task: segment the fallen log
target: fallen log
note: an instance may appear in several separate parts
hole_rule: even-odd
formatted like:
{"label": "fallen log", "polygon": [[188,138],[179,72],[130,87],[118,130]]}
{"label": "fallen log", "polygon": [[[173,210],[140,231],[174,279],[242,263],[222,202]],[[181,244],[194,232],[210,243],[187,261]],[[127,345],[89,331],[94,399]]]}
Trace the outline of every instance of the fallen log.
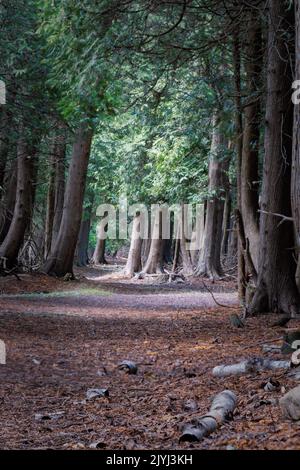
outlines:
{"label": "fallen log", "polygon": [[202,440],[205,437],[212,433],[226,421],[232,418],[232,415],[237,403],[237,397],[231,390],[225,390],[216,396],[213,401],[208,414],[201,417],[184,426],[180,440],[180,442],[193,442]]}
{"label": "fallen log", "polygon": [[291,365],[291,361],[275,360],[266,359],[255,357],[236,364],[230,365],[222,365],[214,367],[212,372],[214,376],[219,377],[224,377],[232,375],[238,375],[254,373],[259,372],[265,370],[289,369]]}

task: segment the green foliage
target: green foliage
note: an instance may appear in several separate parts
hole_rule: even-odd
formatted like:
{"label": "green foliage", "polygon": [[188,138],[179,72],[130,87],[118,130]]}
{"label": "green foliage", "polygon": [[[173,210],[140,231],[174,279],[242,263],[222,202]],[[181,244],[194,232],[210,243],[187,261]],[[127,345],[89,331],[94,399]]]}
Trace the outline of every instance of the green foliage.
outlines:
{"label": "green foliage", "polygon": [[50,0],[40,0],[41,12],[41,24],[39,30],[46,42],[46,55],[45,62],[51,66],[48,82],[49,87],[59,96],[58,108],[65,119],[71,122],[88,117],[95,123],[106,119],[108,115],[113,115],[118,103],[119,83],[113,80],[113,75],[105,57],[105,51],[110,41],[111,28],[113,27],[114,15],[112,10],[106,11],[110,1],[97,2],[97,16],[89,13],[92,2],[75,2],[71,0],[59,0],[54,2]]}
{"label": "green foliage", "polygon": [[[49,174],[49,146],[53,129],[57,121],[63,119],[71,130],[83,119],[89,119],[94,126],[95,132],[88,173],[84,210],[84,217],[94,216],[91,239],[95,242],[95,208],[102,203],[117,204],[120,196],[127,196],[129,203],[141,202],[146,204],[163,203],[199,202],[207,198],[208,168],[212,129],[212,115],[216,109],[222,116],[224,134],[231,140],[235,130],[233,115],[234,111],[232,59],[227,47],[215,39],[224,28],[224,18],[204,8],[204,2],[169,2],[131,2],[126,0],[24,0],[2,0],[0,11],[4,26],[0,31],[0,39],[3,62],[0,69],[0,78],[14,83],[17,90],[17,104],[36,127],[40,126],[47,137],[41,140],[39,175],[40,183],[37,193],[37,202],[42,206],[46,197]],[[235,165],[232,159],[230,170],[230,180],[235,180]]]}

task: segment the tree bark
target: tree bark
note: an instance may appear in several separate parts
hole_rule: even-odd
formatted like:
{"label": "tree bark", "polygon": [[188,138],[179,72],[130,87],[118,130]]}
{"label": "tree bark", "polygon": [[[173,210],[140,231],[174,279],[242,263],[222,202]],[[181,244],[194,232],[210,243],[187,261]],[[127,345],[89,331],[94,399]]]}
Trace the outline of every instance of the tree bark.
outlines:
{"label": "tree bark", "polygon": [[209,165],[209,198],[207,202],[207,208],[205,225],[204,244],[204,248],[203,253],[199,261],[196,273],[199,275],[207,276],[213,280],[220,279],[223,273],[221,262],[222,229],[224,206],[224,161],[221,160],[225,157],[223,153],[226,150],[224,137],[220,131],[218,118],[215,114],[213,121],[213,132]]}
{"label": "tree bark", "polygon": [[[295,229],[296,247],[298,251],[296,255],[298,259],[298,264],[296,276],[296,283],[300,292],[300,104],[294,106],[294,119],[293,142],[292,176],[291,190],[292,202],[292,207]],[[296,34],[296,69],[295,78],[300,81],[300,8],[299,1],[295,1]]]}
{"label": "tree bark", "polygon": [[300,298],[296,285],[295,278],[296,264],[293,257],[294,236],[292,223],[288,222],[284,224],[278,224],[278,218],[271,214],[278,213],[291,216],[291,173],[292,153],[293,109],[291,98],[294,46],[293,41],[288,42],[294,34],[294,13],[292,9],[288,9],[286,3],[275,0],[269,0],[268,65],[265,146],[265,151],[261,208],[260,237],[260,249],[258,271],[258,282],[254,297],[247,309],[249,314],[255,314],[261,312],[279,312],[293,316],[299,312],[300,306]]}
{"label": "tree bark", "polygon": [[151,236],[151,241],[149,253],[147,261],[144,266],[142,272],[144,274],[154,274],[158,273],[159,274],[163,273],[163,251],[162,228],[162,211],[159,209],[156,214],[154,220]]}
{"label": "tree bark", "polygon": [[106,240],[107,239],[103,239],[99,238],[98,237],[95,249],[93,255],[92,259],[92,263],[96,265],[104,264],[108,264],[107,263],[105,256]]}
{"label": "tree bark", "polygon": [[191,248],[190,246],[191,259],[193,266],[196,267],[200,258],[202,255],[204,247],[204,243],[205,221],[205,204],[198,204],[196,211],[196,220],[191,239]]}
{"label": "tree bark", "polygon": [[193,274],[194,273],[192,261],[191,257],[191,253],[187,247],[186,232],[185,228],[186,224],[185,211],[184,205],[182,205],[181,210],[181,218],[178,229],[179,238],[180,258],[181,256],[182,266],[182,273],[188,276]]}
{"label": "tree bark", "polygon": [[0,200],[3,193],[3,186],[5,175],[6,164],[9,150],[9,141],[8,137],[9,133],[8,124],[8,112],[4,109],[0,108],[0,194]]}
{"label": "tree bark", "polygon": [[[236,94],[235,101],[235,115],[236,137],[236,141],[237,161],[236,165],[237,183],[237,202],[238,208],[241,212],[241,169],[242,163],[243,141],[243,124],[242,115],[241,92],[241,70],[240,31],[238,26],[233,34],[233,54],[234,72],[235,94]],[[239,298],[241,302],[244,302],[246,292],[245,269],[245,264],[241,244],[239,239],[237,239],[237,249],[238,271],[238,288]]]}
{"label": "tree bark", "polygon": [[142,248],[141,257],[142,267],[144,268],[145,264],[146,265],[149,255],[151,244],[151,235],[149,231],[149,236],[147,239],[143,239],[142,244]]}
{"label": "tree bark", "polygon": [[238,242],[237,227],[235,222],[231,216],[230,227],[229,237],[228,246],[228,250],[227,259],[231,262],[237,259],[238,249]]}
{"label": "tree bark", "polygon": [[26,135],[26,131],[21,125],[17,151],[18,162],[17,165],[17,178],[16,201],[12,220],[7,234],[0,248],[0,256],[8,269],[17,264],[17,258],[24,239],[26,229],[31,219],[33,204],[34,193],[33,188],[34,181],[33,180],[36,175],[35,164],[37,149],[31,144],[29,144]]}
{"label": "tree bark", "polygon": [[142,268],[141,258],[142,246],[143,241],[140,235],[140,226],[141,220],[140,222],[141,215],[136,215],[133,220],[132,233],[131,238],[131,242],[128,256],[127,261],[124,272],[125,276],[132,277],[136,273],[140,272]]}
{"label": "tree bark", "polygon": [[9,230],[13,216],[16,198],[17,174],[17,158],[15,158],[10,165],[9,171],[6,175],[4,183],[4,191],[3,198],[1,202],[0,221],[1,226],[0,233],[0,243],[3,242]]}
{"label": "tree bark", "polygon": [[46,215],[45,230],[44,253],[44,258],[47,259],[49,252],[50,254],[52,239],[53,221],[54,217],[55,195],[54,185],[55,177],[54,170],[55,160],[54,162],[55,156],[55,144],[49,157],[50,171],[48,186],[47,197],[47,204]]}
{"label": "tree bark", "polygon": [[241,211],[246,238],[249,244],[249,249],[256,271],[258,268],[259,232],[259,218],[258,213],[259,205],[258,182],[258,166],[259,150],[260,128],[260,93],[262,62],[262,36],[259,16],[253,7],[248,14],[247,41],[245,65],[248,97],[248,104],[245,105],[244,116],[243,148],[241,170]]}
{"label": "tree bark", "polygon": [[95,195],[93,191],[86,196],[87,206],[83,212],[77,244],[75,253],[76,265],[82,267],[88,265],[90,260],[89,253],[89,240],[90,232],[92,221],[92,217],[94,201]]}
{"label": "tree bark", "polygon": [[66,143],[66,130],[64,124],[60,124],[58,127],[55,146],[54,165],[54,211],[52,229],[51,245],[51,249],[53,249],[59,232],[62,216],[64,204],[65,182],[65,165]]}
{"label": "tree bark", "polygon": [[107,264],[105,257],[106,237],[106,233],[108,228],[108,224],[106,219],[108,214],[106,213],[105,213],[103,218],[100,223],[97,229],[97,241],[95,249],[93,255],[92,259],[92,263],[96,265],[105,264]]}
{"label": "tree bark", "polygon": [[63,212],[59,232],[50,255],[43,268],[43,272],[60,277],[71,274],[73,278],[73,264],[77,241],[79,233],[82,215],[84,194],[87,170],[93,133],[87,123],[83,123],[78,129],[76,133],[73,148],[65,194]]}
{"label": "tree bark", "polygon": [[82,266],[87,266],[89,262],[88,248],[89,242],[89,238],[91,223],[91,218],[89,217],[83,220],[82,220],[80,228],[79,234],[76,251],[77,256],[76,257],[76,262],[77,266],[84,267]]}
{"label": "tree bark", "polygon": [[221,253],[222,257],[226,257],[227,253],[228,253],[229,235],[230,226],[231,210],[232,203],[230,190],[229,187],[226,191],[226,193],[224,207],[223,221],[222,234]]}

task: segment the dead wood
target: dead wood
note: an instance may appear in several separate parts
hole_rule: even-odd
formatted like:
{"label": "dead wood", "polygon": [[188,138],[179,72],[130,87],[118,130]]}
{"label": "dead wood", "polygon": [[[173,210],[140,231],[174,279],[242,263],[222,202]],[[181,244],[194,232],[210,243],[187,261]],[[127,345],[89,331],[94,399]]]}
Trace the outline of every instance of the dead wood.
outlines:
{"label": "dead wood", "polygon": [[222,365],[214,367],[212,372],[214,376],[219,377],[224,377],[232,375],[239,375],[255,373],[266,370],[289,369],[291,365],[290,361],[276,360],[272,360],[256,357],[241,362],[236,364],[228,365]]}
{"label": "dead wood", "polygon": [[215,396],[208,414],[194,420],[183,428],[182,434],[180,438],[180,442],[188,442],[199,441],[210,434],[214,432],[227,420],[231,419],[232,415],[237,403],[237,397],[231,390],[226,390]]}

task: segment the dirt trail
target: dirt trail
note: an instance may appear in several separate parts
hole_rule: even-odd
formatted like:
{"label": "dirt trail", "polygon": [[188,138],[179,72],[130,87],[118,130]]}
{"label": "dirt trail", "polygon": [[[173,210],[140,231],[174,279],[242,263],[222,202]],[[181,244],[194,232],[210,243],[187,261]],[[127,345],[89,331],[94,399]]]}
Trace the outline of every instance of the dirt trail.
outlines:
{"label": "dirt trail", "polygon": [[[237,330],[230,325],[229,315],[237,310],[216,307],[208,292],[197,292],[200,286],[190,285],[172,287],[134,285],[112,281],[100,282],[94,278],[77,282],[66,283],[41,276],[27,276],[19,283],[14,279],[5,279],[0,284],[3,294],[0,298],[0,338],[7,344],[7,364],[0,366],[0,449],[87,449],[96,442],[99,448],[114,449],[171,449],[186,448],[225,449],[229,446],[239,449],[299,448],[299,426],[283,420],[276,400],[281,392],[266,393],[260,386],[269,377],[268,373],[237,378],[215,379],[211,373],[213,367],[224,362],[228,363],[262,353],[260,344],[280,341],[282,333],[266,327],[274,320],[273,316],[249,320],[245,329]],[[207,412],[211,397],[225,388],[233,389],[239,397],[239,405],[233,421],[199,444],[178,444],[181,424]],[[138,374],[133,376],[125,375],[115,367],[123,359],[134,360],[138,365]],[[108,388],[110,397],[91,401],[84,400],[88,388]],[[224,292],[215,295],[222,302],[236,304],[236,293]],[[61,412],[57,420],[36,420],[36,414],[45,414]],[[280,373],[272,374],[287,388],[294,386],[290,379]],[[190,409],[191,399],[197,409]]]}
{"label": "dirt trail", "polygon": [[[32,295],[29,300],[28,296],[19,296],[7,297],[0,301],[0,305],[3,309],[10,311],[18,306],[18,311],[26,310],[30,309],[35,312],[42,312],[46,309],[50,311],[64,313],[64,310],[76,312],[77,309],[79,313],[84,309],[91,313],[96,314],[100,311],[114,309],[133,309],[163,311],[173,309],[174,311],[186,309],[207,309],[216,307],[217,305],[210,294],[200,293],[183,293],[155,294],[141,295],[137,293],[130,294],[108,293],[106,292],[93,295],[78,291],[74,295],[72,290],[70,294],[64,293],[54,298],[46,295]],[[237,294],[215,294],[215,300],[229,306],[237,305]]]}
{"label": "dirt trail", "polygon": [[[133,309],[163,311],[171,309],[175,311],[182,310],[207,309],[217,307],[219,303],[230,307],[238,305],[237,293],[233,291],[231,284],[210,286],[214,292],[212,296],[202,284],[183,283],[179,284],[162,284],[142,282],[134,282],[122,279],[109,278],[106,273],[92,268],[78,271],[82,275],[86,277],[79,282],[61,282],[52,280],[47,277],[39,276],[28,279],[26,277],[20,282],[14,281],[15,290],[10,284],[3,288],[3,294],[0,298],[0,305],[3,311],[29,311],[37,313],[41,313],[45,311],[61,313],[81,313],[96,314],[99,310],[103,311],[114,309]],[[222,290],[226,292],[216,292]]]}

